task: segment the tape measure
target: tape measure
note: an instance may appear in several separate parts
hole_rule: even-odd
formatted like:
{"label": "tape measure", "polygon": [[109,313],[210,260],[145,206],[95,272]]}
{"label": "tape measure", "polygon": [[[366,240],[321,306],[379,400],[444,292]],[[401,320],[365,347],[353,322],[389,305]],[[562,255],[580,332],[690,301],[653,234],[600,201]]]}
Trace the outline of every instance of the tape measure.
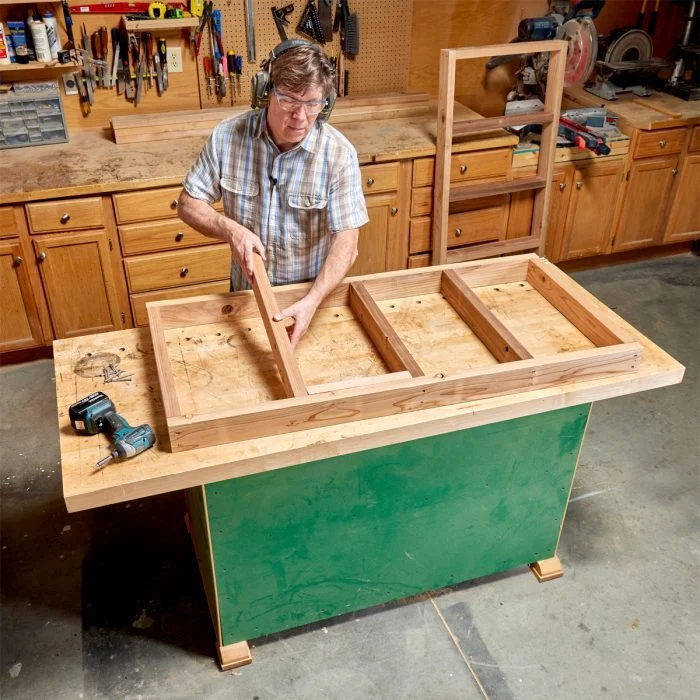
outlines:
{"label": "tape measure", "polygon": [[150,2],[148,9],[148,13],[149,17],[159,19],[164,19],[167,9],[166,4],[162,2]]}

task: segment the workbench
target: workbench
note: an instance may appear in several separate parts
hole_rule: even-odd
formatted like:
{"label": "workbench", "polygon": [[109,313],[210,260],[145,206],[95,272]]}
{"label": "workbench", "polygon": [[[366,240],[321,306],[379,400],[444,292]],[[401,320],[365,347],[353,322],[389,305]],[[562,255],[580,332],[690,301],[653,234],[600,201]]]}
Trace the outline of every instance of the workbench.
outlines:
{"label": "workbench", "polygon": [[[560,384],[347,422],[172,452],[150,331],[142,328],[55,341],[54,356],[64,497],[70,512],[183,489],[187,491],[189,525],[214,624],[223,669],[251,661],[247,640],[440,587],[529,564],[541,581],[562,574],[556,552],[591,404],[600,400],[681,382],[685,368],[581,289],[579,297],[604,322],[613,324],[642,348],[634,367],[592,378],[572,370]],[[171,330],[165,338],[185,413],[198,413],[205,407],[231,408],[229,386],[248,393],[251,405],[280,386],[260,318],[229,319]],[[441,293],[411,293],[382,304],[428,376],[498,362],[473,333],[454,334],[455,313]],[[464,263],[463,273],[483,275],[475,290],[536,358],[586,350],[596,345],[525,281],[491,285],[483,276],[484,263]],[[305,380],[311,384],[342,381],[345,373],[369,377],[384,372],[377,350],[336,297],[323,306],[295,354]],[[106,454],[107,438],[75,435],[68,419],[68,405],[98,389],[105,391],[132,425],[147,422],[157,434],[156,446],[134,458],[95,472],[94,465]],[[209,296],[202,303],[223,305],[222,312],[243,303],[252,292]],[[103,384],[103,367],[111,364],[133,375],[131,382]],[[501,269],[529,266],[534,255],[499,261]],[[405,271],[370,276],[391,288]],[[284,287],[288,294],[302,294],[306,286]],[[318,329],[332,326],[330,336]]]}

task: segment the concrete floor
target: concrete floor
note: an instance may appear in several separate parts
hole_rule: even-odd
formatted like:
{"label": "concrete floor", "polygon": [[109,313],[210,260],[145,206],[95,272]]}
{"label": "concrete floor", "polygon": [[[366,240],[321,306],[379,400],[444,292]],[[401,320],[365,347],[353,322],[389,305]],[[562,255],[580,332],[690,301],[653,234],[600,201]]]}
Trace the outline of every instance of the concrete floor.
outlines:
{"label": "concrete floor", "polygon": [[193,698],[300,699],[433,698],[550,698],[669,699],[697,697],[698,649],[699,469],[700,259],[687,255],[575,274],[583,285],[688,367],[682,385],[602,402],[594,406],[559,549],[566,577],[539,585],[526,567],[253,642],[254,664],[222,674],[214,661],[214,636],[191,546],[183,524],[183,498],[179,492],[69,516],[62,501],[51,360],[0,369],[0,480],[2,487],[2,606],[0,696],[9,699]]}

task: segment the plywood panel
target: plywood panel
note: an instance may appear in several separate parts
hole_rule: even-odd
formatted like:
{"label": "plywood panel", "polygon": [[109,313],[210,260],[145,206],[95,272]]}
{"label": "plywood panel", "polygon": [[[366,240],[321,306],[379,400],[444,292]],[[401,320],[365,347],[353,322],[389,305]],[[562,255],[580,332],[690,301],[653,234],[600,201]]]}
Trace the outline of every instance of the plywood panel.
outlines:
{"label": "plywood panel", "polygon": [[[235,319],[227,322],[166,330],[165,335],[182,415],[208,412],[214,409],[224,410],[286,397],[261,318]],[[307,386],[335,382],[354,377],[381,375],[390,372],[347,306],[319,309],[307,333],[296,348],[295,357]]]}
{"label": "plywood panel", "polygon": [[523,281],[476,288],[474,290],[479,297],[522,343],[535,358],[548,356],[561,353],[593,348],[595,345],[561,314],[528,283]]}

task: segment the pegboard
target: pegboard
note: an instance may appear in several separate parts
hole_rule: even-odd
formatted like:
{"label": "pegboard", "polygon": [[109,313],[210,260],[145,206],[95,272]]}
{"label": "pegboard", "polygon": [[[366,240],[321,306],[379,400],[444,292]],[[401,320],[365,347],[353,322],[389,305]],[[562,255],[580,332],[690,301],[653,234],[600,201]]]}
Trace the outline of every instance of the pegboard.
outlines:
{"label": "pegboard", "polygon": [[[410,71],[412,0],[349,0],[350,12],[359,16],[359,54],[352,58],[344,56],[344,70],[349,71],[348,96],[408,90]],[[256,60],[254,64],[248,62],[244,0],[215,0],[213,8],[221,10],[224,52],[231,50],[243,57],[243,71],[240,83],[240,94],[236,91],[235,106],[251,105],[251,79],[260,68],[260,64],[281,41],[271,10],[273,5],[279,8],[291,3],[280,0],[276,4],[268,0],[254,0]],[[211,55],[208,32],[202,38],[197,64],[199,90],[202,108],[232,105],[230,83],[227,79],[227,96],[220,99],[214,95],[208,96],[202,58]],[[288,38],[309,38],[296,32],[296,27],[306,7],[306,0],[293,0],[294,10],[288,17],[289,25],[285,28]],[[339,57],[340,51],[339,33],[334,33],[332,39],[322,46],[330,58]],[[333,18],[337,3],[333,1]]]}

